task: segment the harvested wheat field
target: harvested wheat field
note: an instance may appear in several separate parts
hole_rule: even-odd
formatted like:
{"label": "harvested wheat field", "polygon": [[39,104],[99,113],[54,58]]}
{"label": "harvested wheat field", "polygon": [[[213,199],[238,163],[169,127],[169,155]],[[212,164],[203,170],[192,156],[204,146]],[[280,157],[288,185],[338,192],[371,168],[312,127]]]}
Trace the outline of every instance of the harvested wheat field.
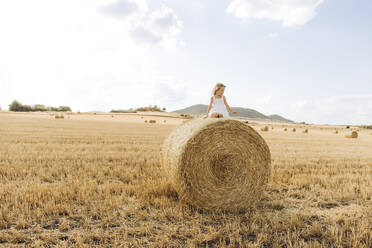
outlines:
{"label": "harvested wheat field", "polygon": [[[125,116],[108,115],[103,118],[95,116],[67,116],[63,119],[56,119],[52,116],[0,113],[0,247],[36,247],[40,246],[77,247],[372,247],[372,137],[368,131],[361,130],[357,139],[345,139],[346,130],[340,130],[341,135],[333,135],[334,128],[324,129],[312,127],[308,135],[292,132],[284,132],[280,126],[269,132],[260,132],[271,151],[271,173],[267,187],[255,208],[243,211],[214,211],[199,209],[182,202],[170,183],[159,161],[161,146],[168,135],[184,120],[171,117],[135,116],[127,120]],[[154,125],[143,121],[157,119]]]}

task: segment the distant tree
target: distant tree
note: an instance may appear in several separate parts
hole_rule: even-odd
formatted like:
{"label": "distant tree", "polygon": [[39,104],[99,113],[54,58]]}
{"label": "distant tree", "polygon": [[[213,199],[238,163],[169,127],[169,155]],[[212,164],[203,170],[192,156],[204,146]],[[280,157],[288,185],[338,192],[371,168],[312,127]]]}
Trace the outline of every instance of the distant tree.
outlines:
{"label": "distant tree", "polygon": [[61,106],[57,108],[53,107],[45,107],[44,105],[38,104],[37,104],[33,106],[27,105],[23,105],[19,102],[15,100],[13,100],[13,101],[9,106],[9,110],[12,111],[18,112],[23,111],[23,112],[38,111],[58,111],[60,112],[71,111],[71,108],[67,106]]}
{"label": "distant tree", "polygon": [[166,108],[164,107],[161,109],[164,111],[166,111]]}
{"label": "distant tree", "polygon": [[32,107],[29,105],[23,105],[22,109],[24,109],[21,111],[26,112],[31,112],[32,111]]}
{"label": "distant tree", "polygon": [[37,105],[34,105],[32,109],[34,110],[32,111],[46,111],[46,107],[45,106],[40,104],[35,104]]}
{"label": "distant tree", "polygon": [[17,100],[13,100],[13,101],[9,106],[9,111],[22,111],[23,105],[19,102]]}
{"label": "distant tree", "polygon": [[147,107],[142,107],[136,108],[136,111],[156,111],[161,112],[162,110],[156,105],[152,106],[150,105]]}
{"label": "distant tree", "polygon": [[71,108],[67,106],[59,106],[58,110],[56,110],[62,112],[71,111]]}

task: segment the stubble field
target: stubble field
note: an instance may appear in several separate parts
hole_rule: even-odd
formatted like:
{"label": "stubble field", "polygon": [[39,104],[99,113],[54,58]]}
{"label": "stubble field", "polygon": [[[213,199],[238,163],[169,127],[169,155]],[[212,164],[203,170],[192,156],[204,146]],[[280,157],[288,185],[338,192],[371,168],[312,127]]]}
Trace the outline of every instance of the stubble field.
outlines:
{"label": "stubble field", "polygon": [[334,134],[333,129],[308,126],[309,134],[301,133],[302,127],[297,127],[297,132],[283,131],[282,126],[276,125],[267,132],[260,131],[261,125],[252,126],[264,137],[270,148],[272,157],[272,176],[267,189],[256,209],[244,212],[209,212],[193,208],[179,201],[176,193],[169,184],[159,163],[160,147],[167,135],[178,125],[175,120],[153,124],[143,122],[78,119],[58,119],[34,116],[2,114],[0,116],[0,247],[46,247],[50,246],[65,247],[175,247],[372,247],[372,135],[366,130],[360,131],[358,139],[345,139],[346,129]]}

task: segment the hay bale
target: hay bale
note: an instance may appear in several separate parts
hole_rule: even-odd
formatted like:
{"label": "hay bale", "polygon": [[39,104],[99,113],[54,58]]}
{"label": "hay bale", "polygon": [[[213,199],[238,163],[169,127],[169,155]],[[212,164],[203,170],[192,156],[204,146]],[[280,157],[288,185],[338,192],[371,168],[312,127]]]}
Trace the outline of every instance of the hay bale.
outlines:
{"label": "hay bale", "polygon": [[150,120],[149,123],[156,123],[156,120]]}
{"label": "hay bale", "polygon": [[55,119],[64,119],[64,115],[60,114],[62,115],[57,115],[59,114],[55,115]]}
{"label": "hay bale", "polygon": [[303,133],[308,133],[308,129],[306,129],[301,132]]}
{"label": "hay bale", "polygon": [[293,127],[292,132],[296,132],[296,128],[294,128]]}
{"label": "hay bale", "polygon": [[143,122],[147,123],[149,121],[146,120]]}
{"label": "hay bale", "polygon": [[261,127],[261,131],[269,131],[269,130],[268,126],[266,126],[262,128]]}
{"label": "hay bale", "polygon": [[338,134],[338,130],[336,130],[332,133],[337,134]]}
{"label": "hay bale", "polygon": [[287,128],[284,128],[284,131],[287,131]]}
{"label": "hay bale", "polygon": [[166,120],[162,121],[165,123],[166,123]]}
{"label": "hay bale", "polygon": [[253,128],[239,121],[226,118],[221,119],[209,118],[207,119],[193,119],[177,127],[165,140],[161,148],[161,163],[171,183],[177,192],[181,200],[197,207],[206,209],[235,210],[247,209],[253,206],[259,199],[269,179],[271,168],[270,164],[271,160],[270,150],[265,141]]}
{"label": "hay bale", "polygon": [[272,131],[274,128],[272,125],[271,127]]}
{"label": "hay bale", "polygon": [[358,138],[358,132],[354,131],[352,131],[351,135],[345,135],[346,138]]}

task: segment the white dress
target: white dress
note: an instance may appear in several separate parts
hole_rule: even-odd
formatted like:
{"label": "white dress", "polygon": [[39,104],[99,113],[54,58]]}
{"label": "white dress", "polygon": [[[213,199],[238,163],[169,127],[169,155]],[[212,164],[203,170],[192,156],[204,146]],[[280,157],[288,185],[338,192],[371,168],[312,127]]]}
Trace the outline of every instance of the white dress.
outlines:
{"label": "white dress", "polygon": [[209,113],[208,117],[212,117],[210,116],[214,113],[218,113],[223,114],[223,118],[225,118],[229,117],[229,113],[224,103],[224,96],[223,96],[220,98],[215,98],[215,96],[213,96],[213,102],[212,107]]}

